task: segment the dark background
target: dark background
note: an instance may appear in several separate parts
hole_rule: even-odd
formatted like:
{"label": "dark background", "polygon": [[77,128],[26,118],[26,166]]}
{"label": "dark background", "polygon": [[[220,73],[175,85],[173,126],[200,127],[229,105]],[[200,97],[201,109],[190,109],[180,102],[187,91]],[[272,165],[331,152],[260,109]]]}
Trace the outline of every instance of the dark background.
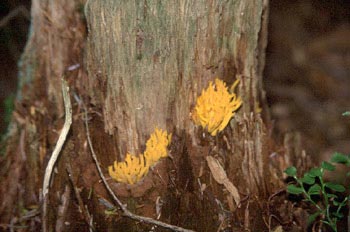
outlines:
{"label": "dark background", "polygon": [[28,36],[30,19],[30,9],[31,1],[27,0],[10,0],[6,1],[2,0],[0,3],[0,134],[4,134],[7,126],[9,122],[17,87],[17,76],[18,70],[17,65],[26,42]]}

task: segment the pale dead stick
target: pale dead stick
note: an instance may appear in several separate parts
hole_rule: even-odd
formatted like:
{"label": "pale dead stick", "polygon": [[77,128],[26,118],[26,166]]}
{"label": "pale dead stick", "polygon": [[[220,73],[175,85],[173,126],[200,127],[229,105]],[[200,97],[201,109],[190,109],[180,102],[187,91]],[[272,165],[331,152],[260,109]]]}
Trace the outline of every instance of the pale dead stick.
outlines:
{"label": "pale dead stick", "polygon": [[54,166],[59,156],[61,150],[65,141],[71,125],[72,123],[72,112],[71,103],[69,95],[69,88],[65,80],[63,78],[61,79],[62,85],[62,91],[65,108],[65,122],[57,142],[47,166],[45,172],[43,184],[43,200],[42,223],[42,231],[45,232],[47,231],[47,215],[48,197],[50,181],[53,171]]}
{"label": "pale dead stick", "polygon": [[238,190],[232,183],[228,178],[226,173],[225,171],[217,159],[211,156],[207,156],[206,159],[210,170],[213,177],[219,184],[223,184],[225,187],[230,193],[235,201],[237,208],[238,206],[239,209],[241,200],[240,197]]}

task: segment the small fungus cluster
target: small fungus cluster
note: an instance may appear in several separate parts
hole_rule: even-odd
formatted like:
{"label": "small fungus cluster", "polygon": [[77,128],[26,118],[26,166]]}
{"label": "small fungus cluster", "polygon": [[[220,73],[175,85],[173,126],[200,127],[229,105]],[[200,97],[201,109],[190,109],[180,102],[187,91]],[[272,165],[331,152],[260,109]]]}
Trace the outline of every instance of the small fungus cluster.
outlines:
{"label": "small fungus cluster", "polygon": [[108,167],[109,174],[112,178],[118,182],[130,184],[134,184],[140,181],[143,177],[147,175],[149,168],[156,164],[161,158],[168,156],[167,151],[167,147],[170,143],[171,139],[171,134],[168,135],[167,131],[156,128],[154,133],[150,135],[150,139],[146,143],[146,149],[144,153],[137,156],[127,153],[125,160],[126,161],[120,162],[115,161],[114,164]]}
{"label": "small fungus cluster", "polygon": [[[112,178],[118,182],[129,183],[127,184],[132,184],[136,183],[148,173],[149,168],[146,164],[144,156],[142,154],[138,156],[130,155],[132,154],[127,153],[126,157],[124,162],[119,162],[115,161],[113,166],[109,166],[108,168],[109,174]],[[114,166],[114,171],[113,169]]]}
{"label": "small fungus cluster", "polygon": [[215,85],[210,81],[209,86],[205,91],[204,89],[199,97],[198,97],[196,105],[192,114],[192,118],[195,124],[207,129],[210,134],[214,136],[221,131],[226,127],[230,120],[234,115],[236,110],[242,105],[242,101],[234,92],[235,87],[239,82],[239,80],[236,80],[229,91],[226,85],[223,81],[219,79],[215,79]]}
{"label": "small fungus cluster", "polygon": [[151,166],[155,164],[160,158],[167,157],[167,147],[170,143],[171,139],[171,134],[169,134],[165,131],[160,130],[156,128],[155,131],[150,137],[146,143],[146,149],[144,153],[145,158],[150,165]]}

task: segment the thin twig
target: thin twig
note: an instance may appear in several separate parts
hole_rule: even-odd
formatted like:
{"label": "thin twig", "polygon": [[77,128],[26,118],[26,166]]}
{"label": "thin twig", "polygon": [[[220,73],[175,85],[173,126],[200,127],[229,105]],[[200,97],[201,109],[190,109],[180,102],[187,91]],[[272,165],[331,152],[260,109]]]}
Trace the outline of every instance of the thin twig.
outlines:
{"label": "thin twig", "polygon": [[69,88],[65,80],[63,78],[61,79],[62,85],[62,92],[64,101],[65,109],[65,122],[61,132],[58,140],[52,154],[45,171],[44,179],[43,184],[43,202],[42,225],[42,231],[45,232],[47,231],[47,215],[48,197],[50,180],[52,175],[54,166],[59,156],[61,150],[65,141],[71,125],[72,123],[72,111],[70,99],[69,94]]}
{"label": "thin twig", "polygon": [[95,231],[95,229],[92,222],[92,218],[87,208],[85,208],[84,204],[79,192],[78,188],[75,183],[74,180],[74,176],[75,176],[72,168],[70,162],[67,162],[66,167],[69,179],[73,187],[75,193],[76,199],[77,197],[79,207],[81,212],[82,213],[85,220],[89,227],[90,231]]}
{"label": "thin twig", "polygon": [[195,231],[186,229],[176,226],[165,223],[148,217],[145,217],[134,214],[128,210],[126,205],[122,203],[119,199],[114,193],[106,180],[102,171],[98,160],[93,148],[89,132],[89,129],[87,115],[87,110],[84,104],[80,101],[83,106],[84,111],[85,115],[84,122],[85,120],[86,134],[87,138],[92,157],[95,163],[100,176],[106,188],[113,199],[118,205],[123,212],[124,216],[128,217],[135,220],[149,224],[157,225],[158,226],[169,229],[173,231],[182,232],[193,232]]}

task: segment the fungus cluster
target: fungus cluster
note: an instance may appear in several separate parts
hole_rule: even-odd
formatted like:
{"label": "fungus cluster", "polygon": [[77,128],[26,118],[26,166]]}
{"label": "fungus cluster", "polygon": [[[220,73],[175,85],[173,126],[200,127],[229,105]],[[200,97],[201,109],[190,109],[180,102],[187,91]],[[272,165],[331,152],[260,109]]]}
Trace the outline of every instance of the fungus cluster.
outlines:
{"label": "fungus cluster", "polygon": [[146,143],[146,149],[144,153],[137,156],[127,153],[124,161],[120,162],[115,161],[113,165],[109,166],[108,169],[109,174],[112,178],[118,182],[130,184],[134,184],[140,181],[143,177],[147,175],[149,168],[153,166],[162,158],[168,156],[167,147],[170,143],[171,139],[171,134],[168,135],[167,131],[156,128],[153,134],[151,134],[150,139]]}
{"label": "fungus cluster", "polygon": [[232,86],[230,92],[223,81],[219,79],[215,79],[215,85],[211,82],[209,83],[209,87],[202,91],[201,95],[197,99],[196,105],[192,114],[192,118],[195,124],[207,129],[210,134],[214,136],[221,131],[226,127],[230,120],[234,115],[236,110],[242,105],[242,101],[234,92],[235,87],[240,82],[237,79]]}

